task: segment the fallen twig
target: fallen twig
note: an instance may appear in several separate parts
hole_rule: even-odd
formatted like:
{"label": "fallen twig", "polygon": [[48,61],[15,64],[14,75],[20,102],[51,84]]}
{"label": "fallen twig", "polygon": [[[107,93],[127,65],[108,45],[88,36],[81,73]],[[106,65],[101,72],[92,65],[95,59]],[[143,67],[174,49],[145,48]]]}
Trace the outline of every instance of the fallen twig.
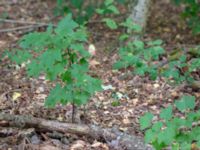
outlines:
{"label": "fallen twig", "polygon": [[[50,24],[46,23],[35,22],[27,21],[18,20],[6,19],[0,18],[0,22],[10,23],[19,24],[25,24],[36,25],[40,25],[47,26]],[[54,27],[57,25],[53,25]]]}
{"label": "fallen twig", "polygon": [[0,2],[0,6],[5,5],[10,5],[19,4],[23,4],[20,2],[21,3],[14,2],[10,1],[12,2]]}
{"label": "fallen twig", "polygon": [[10,32],[14,32],[15,31],[28,29],[33,28],[31,29],[36,28],[37,28],[45,26],[48,26],[46,25],[28,25],[26,26],[22,26],[13,28],[3,29],[0,30],[0,33]]}

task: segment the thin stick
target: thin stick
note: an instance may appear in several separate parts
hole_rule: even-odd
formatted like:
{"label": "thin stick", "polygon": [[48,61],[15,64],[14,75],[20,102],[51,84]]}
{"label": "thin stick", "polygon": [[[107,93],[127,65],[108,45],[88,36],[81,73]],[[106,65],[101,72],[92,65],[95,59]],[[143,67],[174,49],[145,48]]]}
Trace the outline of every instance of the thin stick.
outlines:
{"label": "thin stick", "polygon": [[17,2],[19,3],[15,2],[0,2],[0,6],[5,5],[10,5],[19,4],[23,4],[21,3]]}
{"label": "thin stick", "polygon": [[16,27],[14,28],[2,29],[1,28],[0,33],[11,32],[19,30],[23,30],[31,28],[39,28],[37,27],[47,26],[45,25],[30,25],[26,26]]}
{"label": "thin stick", "polygon": [[72,123],[75,123],[75,119],[76,111],[76,107],[74,103],[74,102],[73,100],[72,107]]}
{"label": "thin stick", "polygon": [[[47,26],[50,24],[46,23],[42,23],[36,22],[26,21],[18,20],[6,19],[0,18],[0,22],[10,23],[19,24],[25,24],[38,25],[42,25]],[[54,24],[53,26],[55,26]]]}

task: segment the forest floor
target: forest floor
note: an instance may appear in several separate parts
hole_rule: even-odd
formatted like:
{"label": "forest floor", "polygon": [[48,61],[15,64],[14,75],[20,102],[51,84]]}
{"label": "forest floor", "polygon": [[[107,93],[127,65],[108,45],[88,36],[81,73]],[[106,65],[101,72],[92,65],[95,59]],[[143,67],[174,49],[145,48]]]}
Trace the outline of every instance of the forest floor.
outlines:
{"label": "forest floor", "polygon": [[[106,128],[116,128],[121,131],[134,135],[143,136],[143,134],[140,130],[139,125],[139,117],[146,112],[150,111],[155,114],[159,114],[161,109],[168,105],[185,93],[191,93],[200,99],[200,92],[190,89],[186,89],[182,86],[170,86],[164,79],[160,78],[155,81],[149,80],[149,78],[130,75],[126,76],[123,70],[117,71],[112,69],[112,66],[118,57],[117,53],[116,38],[120,31],[111,31],[107,29],[101,24],[90,24],[91,37],[89,43],[95,45],[97,53],[90,61],[90,66],[93,73],[103,81],[103,85],[107,88],[93,96],[90,101],[86,106],[86,114],[83,107],[79,108],[82,123],[99,125]],[[15,67],[6,57],[1,60],[0,69],[0,111],[5,113],[16,114],[26,114],[41,118],[70,122],[70,117],[72,109],[71,105],[63,106],[58,106],[53,109],[44,108],[44,101],[47,96],[52,84],[45,80],[44,76],[40,76],[39,79],[27,78],[24,67]],[[196,37],[192,35],[179,15],[180,10],[165,0],[161,0],[152,5],[152,13],[149,18],[144,40],[157,39],[162,39],[165,44],[164,46],[166,50],[170,50],[182,48],[190,48],[200,43],[200,37]],[[23,138],[19,138],[19,132],[25,131],[21,130],[11,136],[6,136],[2,128],[0,128],[0,149],[16,149],[20,146],[29,147],[28,149],[54,150],[65,149],[72,149],[76,146],[85,150],[90,149],[94,149],[105,150],[109,149],[108,144],[95,141],[87,138],[74,135],[69,136],[63,140],[49,137],[47,132],[36,133],[29,139]],[[15,0],[9,1],[5,0],[1,0],[0,5],[0,18],[8,18],[14,20],[21,20],[33,22],[48,22],[52,19],[55,24],[58,18],[53,18],[53,10],[55,4],[47,0]],[[19,26],[21,24],[5,23],[0,22],[0,56],[7,49],[11,49],[16,47],[18,41],[28,30],[22,30],[11,32],[2,32],[3,30]],[[42,31],[46,28],[37,29]]]}

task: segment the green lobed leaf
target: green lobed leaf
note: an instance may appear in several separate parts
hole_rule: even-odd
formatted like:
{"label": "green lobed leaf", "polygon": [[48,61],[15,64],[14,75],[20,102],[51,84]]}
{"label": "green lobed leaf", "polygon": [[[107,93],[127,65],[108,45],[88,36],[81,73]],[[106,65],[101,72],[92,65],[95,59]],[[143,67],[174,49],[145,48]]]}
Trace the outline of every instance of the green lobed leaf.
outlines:
{"label": "green lobed leaf", "polygon": [[171,145],[173,141],[176,134],[175,129],[174,130],[173,126],[169,127],[167,127],[162,131],[159,133],[158,134],[158,143],[165,143],[167,145]]}
{"label": "green lobed leaf", "polygon": [[172,119],[168,122],[166,122],[166,125],[177,130],[180,130],[178,129],[182,126],[185,126],[186,122],[186,120],[181,118],[176,117],[172,117],[174,118]]}
{"label": "green lobed leaf", "polygon": [[113,66],[114,69],[119,69],[128,67],[128,65],[123,62],[125,61],[117,61]]}
{"label": "green lobed leaf", "polygon": [[62,57],[61,50],[55,49],[48,49],[48,50],[44,52],[41,56],[37,57],[39,58],[38,60],[40,61],[40,65],[41,65],[45,68],[50,68],[57,62],[62,61]]}
{"label": "green lobed leaf", "polygon": [[134,23],[133,22],[133,21],[130,17],[126,19],[125,22],[121,23],[120,25],[127,28],[128,29],[128,33],[133,32],[131,31],[141,32],[142,30],[142,28],[138,25]]}
{"label": "green lobed leaf", "polygon": [[191,61],[191,65],[189,69],[190,71],[191,72],[197,70],[199,67],[200,69],[200,59],[198,58],[193,58]]}
{"label": "green lobed leaf", "polygon": [[179,111],[183,112],[189,109],[192,109],[193,110],[195,106],[195,97],[193,96],[188,96],[187,95],[183,96],[180,100],[175,101],[175,105],[178,109]]}
{"label": "green lobed leaf", "polygon": [[164,54],[165,51],[164,50],[161,46],[154,46],[153,48],[152,46],[152,50],[151,53],[152,57],[154,60],[158,60],[160,55],[163,54]]}
{"label": "green lobed leaf", "polygon": [[120,14],[119,10],[117,9],[118,8],[113,5],[110,5],[110,7],[109,5],[107,9],[111,11],[112,13],[116,14]]}
{"label": "green lobed leaf", "polygon": [[106,6],[110,5],[115,1],[113,0],[105,0],[104,3]]}
{"label": "green lobed leaf", "polygon": [[116,22],[112,19],[108,18],[104,18],[103,20],[110,29],[117,29],[118,27]]}
{"label": "green lobed leaf", "polygon": [[189,133],[188,135],[189,135],[191,139],[191,143],[192,141],[196,141],[200,140],[200,127],[193,127]]}
{"label": "green lobed leaf", "polygon": [[144,42],[143,41],[135,40],[133,43],[134,46],[139,49],[144,49]]}
{"label": "green lobed leaf", "polygon": [[172,106],[168,106],[167,108],[161,110],[160,117],[161,118],[167,121],[168,119],[169,121],[172,117]]}
{"label": "green lobed leaf", "polygon": [[153,67],[149,67],[147,72],[149,73],[151,80],[156,80],[158,76],[158,70],[157,69]]}
{"label": "green lobed leaf", "polygon": [[157,122],[152,125],[152,131],[156,132],[160,132],[161,128],[163,127],[163,123],[160,121]]}
{"label": "green lobed leaf", "polygon": [[52,81],[58,79],[56,78],[66,70],[62,69],[65,67],[65,64],[59,63],[54,64],[52,67],[51,67],[47,69],[46,74],[47,72],[47,78]]}
{"label": "green lobed leaf", "polygon": [[152,46],[158,46],[162,44],[163,42],[163,41],[159,39],[157,40],[148,42],[147,45]]}
{"label": "green lobed leaf", "polygon": [[145,143],[150,143],[154,140],[156,135],[155,132],[154,132],[150,129],[149,129],[145,132],[144,141],[145,139]]}
{"label": "green lobed leaf", "polygon": [[30,33],[22,37],[22,39],[21,39],[19,44],[21,48],[26,49],[32,49],[37,52],[40,51],[42,51],[45,47],[49,45],[51,41],[51,30],[47,32],[38,32]]}
{"label": "green lobed leaf", "polygon": [[49,93],[48,97],[45,102],[45,106],[50,107],[55,107],[55,105],[63,100],[67,99],[66,98],[66,92],[64,88],[62,88],[60,84],[57,84],[55,88],[51,90],[50,95]]}
{"label": "green lobed leaf", "polygon": [[180,144],[180,149],[183,150],[191,150],[191,143],[188,143],[184,142]]}
{"label": "green lobed leaf", "polygon": [[86,104],[90,97],[90,94],[86,92],[81,91],[77,91],[77,89],[74,93],[74,103],[79,106],[83,104]]}
{"label": "green lobed leaf", "polygon": [[143,130],[151,126],[151,122],[153,118],[153,114],[151,113],[145,113],[145,115],[140,118],[139,123],[140,121],[140,126],[141,130]]}
{"label": "green lobed leaf", "polygon": [[88,58],[90,55],[88,51],[86,50],[85,49],[83,45],[78,43],[74,44],[71,44],[70,47],[72,49],[75,51],[77,51],[84,57]]}
{"label": "green lobed leaf", "polygon": [[145,74],[148,70],[148,66],[145,64],[143,64],[139,62],[140,63],[137,63],[135,68],[134,73],[139,75],[144,76]]}
{"label": "green lobed leaf", "polygon": [[43,69],[41,65],[40,66],[37,60],[32,60],[27,66],[27,71],[29,76],[38,77],[40,74],[42,70]]}
{"label": "green lobed leaf", "polygon": [[13,52],[8,52],[7,54],[12,61],[18,64],[21,64],[33,58],[32,57],[32,56],[30,52],[28,51],[24,51],[17,49]]}
{"label": "green lobed leaf", "polygon": [[104,11],[106,10],[98,8],[96,9],[96,13],[100,14],[100,15],[104,14]]}
{"label": "green lobed leaf", "polygon": [[197,141],[197,145],[199,149],[200,147],[200,136]]}
{"label": "green lobed leaf", "polygon": [[73,30],[79,26],[72,18],[72,15],[70,14],[69,13],[66,17],[59,22],[57,28],[55,30],[57,34],[67,34],[72,33]]}
{"label": "green lobed leaf", "polygon": [[178,143],[173,143],[172,146],[172,150],[180,150],[180,147]]}
{"label": "green lobed leaf", "polygon": [[82,6],[84,2],[84,0],[71,0],[69,1],[73,4],[72,5],[79,9],[81,9]]}
{"label": "green lobed leaf", "polygon": [[128,39],[129,37],[129,35],[127,34],[122,34],[119,38],[120,41],[123,41]]}
{"label": "green lobed leaf", "polygon": [[76,29],[76,32],[71,33],[69,38],[73,40],[79,42],[77,41],[82,42],[87,42],[87,34],[86,30],[82,25],[80,28]]}

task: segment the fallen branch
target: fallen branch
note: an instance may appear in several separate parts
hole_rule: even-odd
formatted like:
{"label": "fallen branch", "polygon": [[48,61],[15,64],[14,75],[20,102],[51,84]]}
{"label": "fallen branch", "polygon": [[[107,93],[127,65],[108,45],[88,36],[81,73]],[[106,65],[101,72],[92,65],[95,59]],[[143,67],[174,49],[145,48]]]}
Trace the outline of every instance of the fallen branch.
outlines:
{"label": "fallen branch", "polygon": [[[28,32],[32,31],[34,28],[44,27],[45,26],[50,26],[48,25],[50,24],[46,23],[33,22],[27,21],[16,20],[8,19],[4,19],[0,18],[0,22],[10,23],[19,24],[29,24],[25,26],[15,27],[16,28],[2,29],[1,28],[0,33],[11,32],[19,30],[27,30],[28,28]],[[55,27],[57,26],[53,24],[52,26]]]}
{"label": "fallen branch", "polygon": [[118,131],[114,131],[110,129],[104,129],[94,125],[74,124],[55,121],[45,120],[46,119],[37,118],[29,116],[23,116],[17,115],[5,114],[1,113],[0,116],[0,120],[8,121],[10,125],[14,126],[23,127],[23,128],[32,127],[39,131],[43,130],[44,131],[55,131],[63,133],[69,133],[76,134],[93,138],[93,139],[106,141],[109,145],[115,147],[117,146],[127,150],[152,150],[151,146],[148,146],[143,143],[143,139],[142,139],[138,137],[129,135]]}
{"label": "fallen branch", "polygon": [[[0,22],[10,23],[19,24],[24,24],[37,25],[47,26],[50,24],[46,23],[35,22],[27,21],[18,20],[6,19],[0,18]],[[56,25],[53,25],[53,27],[56,27]]]}
{"label": "fallen branch", "polygon": [[5,6],[10,5],[21,4],[23,3],[11,2],[13,1],[9,2],[0,2],[0,6],[2,6],[7,5]]}
{"label": "fallen branch", "polygon": [[42,27],[47,25],[28,25],[28,26],[14,27],[16,28],[2,29],[1,28],[0,33],[11,32],[17,31],[20,30],[30,29],[33,28],[31,29],[36,28]]}

